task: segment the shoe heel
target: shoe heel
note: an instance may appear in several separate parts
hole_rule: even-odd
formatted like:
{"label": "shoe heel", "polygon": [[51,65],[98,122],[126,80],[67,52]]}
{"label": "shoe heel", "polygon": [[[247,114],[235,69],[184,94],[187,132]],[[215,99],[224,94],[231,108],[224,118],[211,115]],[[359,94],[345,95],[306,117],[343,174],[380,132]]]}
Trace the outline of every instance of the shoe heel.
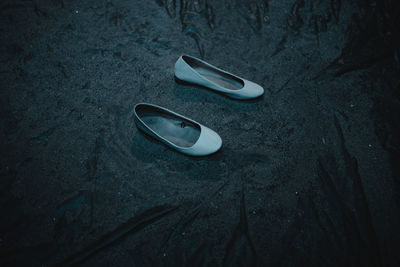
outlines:
{"label": "shoe heel", "polygon": [[191,85],[192,83],[185,81],[182,80],[178,78],[174,75],[175,82],[179,83],[177,84],[187,85]]}

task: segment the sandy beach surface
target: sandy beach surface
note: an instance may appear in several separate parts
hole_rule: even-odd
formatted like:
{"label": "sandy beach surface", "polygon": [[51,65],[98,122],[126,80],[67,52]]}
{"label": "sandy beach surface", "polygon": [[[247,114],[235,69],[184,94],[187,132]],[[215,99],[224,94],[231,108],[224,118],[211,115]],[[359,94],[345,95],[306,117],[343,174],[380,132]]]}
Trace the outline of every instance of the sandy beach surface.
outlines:
{"label": "sandy beach surface", "polygon": [[[65,266],[77,264],[84,266],[399,266],[400,184],[400,100],[398,45],[395,41],[396,26],[385,13],[393,14],[397,7],[395,1],[384,1],[242,0],[233,1],[201,0],[86,0],[9,0],[1,2],[0,17],[0,126],[0,266]],[[223,141],[222,149],[214,155],[198,158],[188,157],[169,148],[137,130],[132,114],[133,105],[140,102],[148,102],[162,106],[193,119],[218,132]],[[192,55],[263,86],[266,93],[260,98],[249,101],[237,101],[203,88],[176,83],[173,72],[174,62],[183,54]],[[383,7],[381,3],[392,3],[395,7]]]}

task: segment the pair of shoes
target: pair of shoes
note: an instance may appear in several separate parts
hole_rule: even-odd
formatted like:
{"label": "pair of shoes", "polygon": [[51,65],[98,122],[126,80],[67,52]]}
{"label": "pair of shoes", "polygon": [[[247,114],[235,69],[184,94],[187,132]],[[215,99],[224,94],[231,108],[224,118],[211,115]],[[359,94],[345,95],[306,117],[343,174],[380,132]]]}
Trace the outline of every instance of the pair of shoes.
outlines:
{"label": "pair of shoes", "polygon": [[[193,120],[162,107],[156,105],[145,103],[140,103],[135,106],[133,110],[135,121],[139,129],[172,148],[184,154],[194,156],[204,156],[212,154],[218,151],[222,145],[222,139],[216,132],[205,126]],[[202,86],[226,95],[235,99],[250,99],[259,97],[264,93],[264,89],[260,85],[234,75],[197,58],[190,56],[184,55],[177,60],[174,70],[175,78],[179,81]]]}

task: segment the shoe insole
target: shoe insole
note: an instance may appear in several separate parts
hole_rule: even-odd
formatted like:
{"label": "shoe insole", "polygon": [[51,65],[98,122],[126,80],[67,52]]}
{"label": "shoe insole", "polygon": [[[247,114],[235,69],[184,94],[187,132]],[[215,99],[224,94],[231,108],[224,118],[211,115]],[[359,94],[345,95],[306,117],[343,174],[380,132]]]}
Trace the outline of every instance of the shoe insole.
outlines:
{"label": "shoe insole", "polygon": [[238,90],[244,87],[243,86],[243,85],[235,80],[231,79],[230,78],[213,71],[212,70],[200,67],[195,67],[194,69],[201,75],[205,77],[207,79],[224,88],[232,90]]}
{"label": "shoe insole", "polygon": [[185,119],[179,117],[173,114],[167,113],[161,110],[156,109],[152,110],[148,108],[144,110],[140,110],[136,112],[144,123],[159,135],[178,146],[183,147],[190,147],[194,145],[199,138],[201,130],[199,126]]}
{"label": "shoe insole", "polygon": [[242,89],[244,85],[242,80],[239,79],[231,75],[213,68],[203,63],[186,56],[182,58],[194,69],[201,75],[205,78],[224,88],[232,90],[237,90]]}

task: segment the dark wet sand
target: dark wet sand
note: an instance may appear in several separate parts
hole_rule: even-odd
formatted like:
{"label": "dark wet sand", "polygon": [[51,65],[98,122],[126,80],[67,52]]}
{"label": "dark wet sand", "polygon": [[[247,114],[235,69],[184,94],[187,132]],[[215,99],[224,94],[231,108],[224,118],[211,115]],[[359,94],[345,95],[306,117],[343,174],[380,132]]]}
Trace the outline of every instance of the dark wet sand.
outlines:
{"label": "dark wet sand", "polygon": [[[0,102],[1,125],[0,138],[0,266],[42,266],[78,264],[88,266],[400,266],[400,256],[397,248],[400,241],[399,102],[398,59],[395,24],[381,12],[396,14],[397,5],[385,10],[381,2],[337,0],[328,1],[296,0],[268,1],[255,0],[231,1],[154,0],[144,1],[9,0],[1,2],[0,17]],[[142,134],[133,123],[132,108],[137,102],[151,102],[193,119],[218,132],[224,142],[221,151],[209,157],[197,158],[187,157]],[[200,57],[212,64],[263,86],[266,95],[253,101],[236,101],[206,89],[176,83],[173,74],[174,63],[182,53]]]}

